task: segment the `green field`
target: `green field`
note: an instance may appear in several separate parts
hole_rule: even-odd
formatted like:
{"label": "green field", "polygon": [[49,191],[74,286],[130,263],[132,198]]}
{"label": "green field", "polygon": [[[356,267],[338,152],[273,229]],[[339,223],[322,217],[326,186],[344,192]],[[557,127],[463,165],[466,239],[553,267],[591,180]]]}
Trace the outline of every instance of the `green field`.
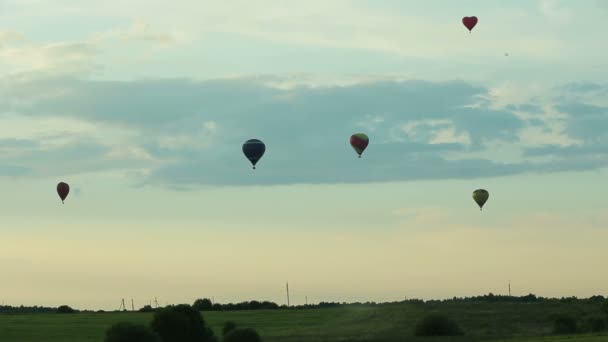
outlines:
{"label": "green field", "polygon": [[[218,336],[225,321],[231,320],[243,327],[256,328],[265,341],[307,342],[336,341],[509,341],[529,342],[586,341],[593,342],[608,341],[608,337],[585,335],[562,337],[550,337],[554,315],[565,313],[578,317],[584,322],[587,317],[600,314],[600,305],[591,303],[472,303],[396,304],[377,306],[351,306],[334,308],[295,310],[279,310],[204,312],[203,316]],[[126,321],[148,324],[152,317],[152,313],[80,313],[76,314],[0,314],[0,342],[101,342],[106,329],[115,322]],[[457,338],[415,338],[412,332],[415,324],[424,314],[440,312],[455,320],[466,331],[466,336]]]}

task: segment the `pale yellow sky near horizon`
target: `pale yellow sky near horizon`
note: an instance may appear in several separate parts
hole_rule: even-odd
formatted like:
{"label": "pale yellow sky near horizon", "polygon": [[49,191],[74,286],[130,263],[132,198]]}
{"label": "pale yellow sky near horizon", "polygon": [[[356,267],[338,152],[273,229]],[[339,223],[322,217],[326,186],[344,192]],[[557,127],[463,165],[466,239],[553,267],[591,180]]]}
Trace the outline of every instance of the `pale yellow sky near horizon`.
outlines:
{"label": "pale yellow sky near horizon", "polygon": [[[293,303],[328,301],[392,301],[406,297],[426,299],[505,292],[510,279],[514,295],[534,294],[544,296],[587,296],[607,293],[608,277],[601,270],[608,253],[603,247],[608,234],[605,228],[608,216],[601,208],[601,190],[596,186],[607,174],[603,171],[520,177],[507,177],[483,180],[491,194],[487,207],[480,213],[467,192],[454,192],[471,181],[435,181],[363,185],[354,190],[348,186],[300,186],[242,190],[243,201],[234,200],[233,217],[226,216],[224,222],[204,217],[216,209],[205,200],[225,201],[221,194],[232,191],[225,189],[187,192],[165,193],[160,190],[124,190],[121,205],[105,207],[93,188],[63,205],[49,201],[41,211],[54,210],[52,218],[13,218],[8,221],[12,229],[1,229],[3,240],[0,256],[3,279],[0,299],[11,305],[55,305],[68,304],[81,309],[113,309],[124,298],[133,298],[138,308],[156,296],[160,303],[190,303],[200,297],[214,297],[217,302],[232,302],[252,299],[285,302],[284,281],[289,281]],[[161,221],[140,215],[146,204],[137,202],[152,195],[178,209]],[[258,192],[268,207],[267,216],[254,219],[247,225],[239,214],[250,199],[246,192]],[[358,209],[365,211],[366,204],[349,208],[348,200],[355,192],[368,199],[368,222],[359,223]],[[270,204],[285,200],[286,191],[308,195],[293,197],[283,205],[287,213],[273,215]],[[327,221],[330,202],[340,203],[333,221]],[[121,207],[132,204],[133,216],[140,216],[139,223],[124,213]],[[303,219],[289,223],[290,210]],[[44,201],[32,199],[32,212]],[[564,179],[579,179],[579,184],[563,184]],[[146,203],[154,211],[166,204]],[[192,198],[200,198],[200,207],[192,205]],[[563,187],[546,187],[562,182]]]}

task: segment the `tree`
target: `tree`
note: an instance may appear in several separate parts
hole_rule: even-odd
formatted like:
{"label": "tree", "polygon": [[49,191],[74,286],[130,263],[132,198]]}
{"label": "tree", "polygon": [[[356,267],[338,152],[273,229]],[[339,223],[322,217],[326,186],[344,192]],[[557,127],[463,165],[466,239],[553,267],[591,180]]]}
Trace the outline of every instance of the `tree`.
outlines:
{"label": "tree", "polygon": [[152,307],[151,305],[145,305],[145,306],[139,309],[138,311],[141,312],[151,312],[155,311]]}
{"label": "tree", "polygon": [[56,312],[59,313],[73,313],[76,311],[70,307],[66,305],[62,305],[58,307]]}
{"label": "tree", "polygon": [[186,304],[166,307],[156,312],[151,323],[151,328],[160,335],[163,341],[178,342],[215,342],[216,340],[212,331],[206,324],[200,312],[191,306]]}
{"label": "tree", "polygon": [[128,322],[122,322],[114,325],[107,330],[104,342],[162,342],[159,335],[146,326],[135,324]]}
{"label": "tree", "polygon": [[199,298],[194,302],[192,306],[196,309],[200,311],[211,311],[213,306],[211,300],[207,299],[208,298],[201,299]]}
{"label": "tree", "polygon": [[237,328],[227,333],[223,338],[223,342],[261,342],[262,340],[256,330],[249,328]]}

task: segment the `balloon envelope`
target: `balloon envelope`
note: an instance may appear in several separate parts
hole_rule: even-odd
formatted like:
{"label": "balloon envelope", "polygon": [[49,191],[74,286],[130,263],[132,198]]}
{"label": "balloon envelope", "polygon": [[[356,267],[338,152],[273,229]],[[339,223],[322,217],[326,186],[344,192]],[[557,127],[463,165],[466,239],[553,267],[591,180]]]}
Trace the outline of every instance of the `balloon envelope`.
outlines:
{"label": "balloon envelope", "polygon": [[254,170],[256,164],[261,158],[265,152],[265,144],[261,141],[257,139],[250,139],[245,142],[242,147],[242,150],[247,159],[252,163]]}
{"label": "balloon envelope", "polygon": [[70,189],[69,185],[67,183],[61,182],[57,184],[57,192],[63,204],[64,201],[67,197],[69,193]]}
{"label": "balloon envelope", "polygon": [[350,143],[353,148],[359,156],[360,157],[362,156],[361,155],[369,144],[369,139],[367,135],[363,133],[355,133],[357,134],[353,134],[350,138]]}
{"label": "balloon envelope", "polygon": [[484,189],[478,189],[474,191],[472,196],[475,202],[477,203],[481,210],[484,205],[488,199],[489,197],[489,192]]}
{"label": "balloon envelope", "polygon": [[462,22],[467,29],[471,32],[471,31],[476,25],[478,21],[478,19],[476,16],[473,16],[469,17],[463,17]]}

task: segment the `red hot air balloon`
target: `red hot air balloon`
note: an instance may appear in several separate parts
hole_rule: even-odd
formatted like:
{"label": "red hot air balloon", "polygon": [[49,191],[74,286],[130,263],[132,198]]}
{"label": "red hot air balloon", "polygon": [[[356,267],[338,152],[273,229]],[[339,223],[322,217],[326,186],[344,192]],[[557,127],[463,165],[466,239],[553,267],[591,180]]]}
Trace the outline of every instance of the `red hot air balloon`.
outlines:
{"label": "red hot air balloon", "polygon": [[467,29],[471,32],[471,31],[476,25],[478,21],[478,19],[476,16],[473,16],[469,17],[463,17],[462,22]]}
{"label": "red hot air balloon", "polygon": [[63,204],[64,202],[64,201],[68,195],[70,190],[70,188],[68,184],[63,182],[59,182],[57,186],[57,192],[62,201]]}
{"label": "red hot air balloon", "polygon": [[350,138],[350,143],[353,148],[359,156],[361,159],[361,155],[367,147],[369,143],[369,139],[367,135],[363,133],[355,133],[357,134],[353,134]]}

